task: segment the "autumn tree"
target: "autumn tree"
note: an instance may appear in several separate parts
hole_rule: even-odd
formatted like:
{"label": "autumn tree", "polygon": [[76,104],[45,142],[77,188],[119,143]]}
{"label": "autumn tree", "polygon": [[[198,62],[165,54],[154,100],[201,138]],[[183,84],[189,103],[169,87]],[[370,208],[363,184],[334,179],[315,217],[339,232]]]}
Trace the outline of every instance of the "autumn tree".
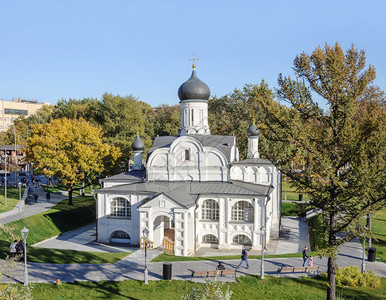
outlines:
{"label": "autumn tree", "polygon": [[75,184],[88,180],[90,182],[94,179],[96,175],[101,173],[105,169],[104,161],[114,162],[120,155],[119,150],[115,147],[103,142],[103,133],[100,127],[93,126],[82,118],[78,119],[71,119],[63,118],[61,119],[53,119],[49,123],[41,124],[36,124],[31,126],[32,137],[28,138],[27,155],[27,161],[34,163],[34,167],[41,173],[49,177],[53,177],[59,180],[62,184],[66,186],[69,194],[69,205],[72,205],[72,194]]}
{"label": "autumn tree", "polygon": [[[333,46],[327,45],[323,48],[317,47],[311,55],[304,53],[298,55],[294,61],[294,69],[297,79],[279,76],[278,98],[287,103],[289,107],[276,102],[269,97],[261,97],[252,90],[250,95],[258,100],[266,116],[259,125],[265,138],[270,142],[280,146],[267,153],[269,159],[276,162],[279,169],[285,174],[290,177],[296,186],[308,194],[313,206],[321,209],[326,216],[326,249],[320,249],[320,254],[328,257],[328,282],[327,299],[335,299],[335,280],[338,246],[364,232],[365,228],[360,220],[369,213],[381,208],[385,203],[385,185],[386,129],[385,121],[386,117],[384,96],[372,84],[376,74],[373,66],[366,67],[365,53],[352,47],[344,53],[338,43]],[[292,158],[297,155],[303,156],[304,168],[301,172],[290,167]],[[315,99],[327,101],[328,111],[324,112]],[[280,147],[288,151],[279,151]]]}

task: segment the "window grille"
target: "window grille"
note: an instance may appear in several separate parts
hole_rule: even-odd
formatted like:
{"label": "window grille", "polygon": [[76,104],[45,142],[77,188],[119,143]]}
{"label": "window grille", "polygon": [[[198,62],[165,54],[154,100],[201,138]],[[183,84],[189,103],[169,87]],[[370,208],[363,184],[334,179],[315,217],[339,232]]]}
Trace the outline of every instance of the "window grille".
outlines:
{"label": "window grille", "polygon": [[252,245],[250,238],[245,235],[236,235],[233,239],[233,244],[241,245],[245,245],[250,246]]}
{"label": "window grille", "polygon": [[219,218],[219,208],[218,203],[214,200],[210,199],[204,201],[202,207],[202,219],[205,220],[218,220]]}
{"label": "window grille", "polygon": [[129,201],[127,199],[118,197],[120,198],[114,198],[111,202],[111,216],[114,217],[126,218],[131,219],[131,205]]}
{"label": "window grille", "polygon": [[208,235],[203,236],[202,241],[203,243],[218,244],[218,240],[217,237],[211,234],[206,234]]}
{"label": "window grille", "polygon": [[231,213],[231,220],[234,221],[238,221],[253,222],[254,220],[254,207],[249,203],[245,201],[239,201],[233,205]]}

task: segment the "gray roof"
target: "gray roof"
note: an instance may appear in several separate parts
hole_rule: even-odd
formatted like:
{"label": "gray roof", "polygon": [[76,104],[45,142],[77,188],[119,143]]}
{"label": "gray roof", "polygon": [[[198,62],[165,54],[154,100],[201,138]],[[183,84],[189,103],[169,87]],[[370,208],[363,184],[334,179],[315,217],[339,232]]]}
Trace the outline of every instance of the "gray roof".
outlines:
{"label": "gray roof", "polygon": [[266,159],[256,158],[248,158],[240,161],[236,161],[232,162],[232,165],[272,165],[274,164],[270,161]]}
{"label": "gray roof", "polygon": [[115,182],[120,181],[118,182],[126,181],[133,182],[131,181],[137,182],[141,182],[145,180],[146,178],[146,170],[144,169],[142,170],[132,170],[128,172],[121,173],[110,177],[105,178],[100,181],[104,182],[113,181]]}
{"label": "gray roof", "polygon": [[[209,135],[189,135],[189,137],[195,138],[205,147],[213,147],[218,149],[224,153],[229,162],[232,161],[231,154],[231,150],[234,145],[235,147],[236,140],[234,136]],[[181,137],[179,136],[163,136],[161,137],[156,137],[153,144],[153,147],[149,149],[148,154],[148,158],[156,149],[165,148],[169,148],[174,141]]]}
{"label": "gray roof", "polygon": [[213,195],[220,195],[248,197],[268,196],[272,187],[263,185],[241,182],[237,181],[231,182],[189,182],[181,181],[177,182],[155,181],[147,181],[149,182],[134,183],[110,187],[98,190],[97,192],[103,194],[146,194],[153,196],[163,193],[185,207],[189,207],[193,206],[200,195],[208,196]]}

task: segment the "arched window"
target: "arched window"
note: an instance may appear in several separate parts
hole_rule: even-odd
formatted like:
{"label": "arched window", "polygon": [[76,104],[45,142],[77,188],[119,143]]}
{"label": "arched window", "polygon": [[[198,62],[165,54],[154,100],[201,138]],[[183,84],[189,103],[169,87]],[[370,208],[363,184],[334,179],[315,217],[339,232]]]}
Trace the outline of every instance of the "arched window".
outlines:
{"label": "arched window", "polygon": [[250,246],[252,245],[251,241],[249,237],[245,235],[236,235],[233,239],[233,243],[231,244],[241,245]]}
{"label": "arched window", "polygon": [[202,241],[204,243],[214,244],[218,244],[218,240],[217,237],[211,234],[206,234],[208,235],[203,236]]}
{"label": "arched window", "polygon": [[111,238],[111,242],[116,243],[131,243],[131,239],[129,235],[126,232],[118,230],[113,232],[110,237]]}
{"label": "arched window", "polygon": [[131,219],[131,206],[130,202],[127,199],[119,197],[118,198],[114,198],[111,202],[111,216],[114,217],[126,218]]}
{"label": "arched window", "polygon": [[219,208],[218,204],[215,200],[209,199],[210,200],[205,200],[202,205],[202,219],[205,220],[218,220],[219,218]]}
{"label": "arched window", "polygon": [[189,161],[190,159],[190,153],[189,149],[185,149],[185,161]]}
{"label": "arched window", "polygon": [[254,208],[249,202],[243,201],[239,201],[233,205],[231,213],[231,220],[234,221],[238,221],[253,222],[254,220]]}
{"label": "arched window", "polygon": [[118,231],[120,230],[116,231],[111,234],[111,238],[126,239],[130,239],[130,237],[126,232],[122,231]]}

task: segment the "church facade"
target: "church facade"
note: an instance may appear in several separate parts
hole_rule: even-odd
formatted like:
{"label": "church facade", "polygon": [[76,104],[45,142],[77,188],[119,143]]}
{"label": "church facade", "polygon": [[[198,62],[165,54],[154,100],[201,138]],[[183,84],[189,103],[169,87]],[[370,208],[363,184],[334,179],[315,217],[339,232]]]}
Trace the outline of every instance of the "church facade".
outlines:
{"label": "church facade", "polygon": [[175,255],[184,256],[192,255],[201,247],[211,247],[225,250],[239,248],[244,245],[256,250],[262,249],[263,245],[268,245],[270,238],[275,238],[279,236],[281,196],[281,174],[270,161],[259,158],[258,145],[259,132],[253,123],[248,129],[248,154],[246,160],[240,160],[235,136],[219,136],[211,135],[208,123],[208,100],[210,96],[209,87],[197,77],[194,64],[192,75],[178,90],[181,108],[181,124],[178,136],[170,136],[156,137],[143,165],[144,144],[138,135],[133,143],[134,162],[130,171],[101,180],[102,187],[97,193],[97,241],[104,243],[115,242],[123,242],[138,245],[144,229],[149,231],[149,239],[154,242],[154,247],[160,247],[165,239],[172,241]]}

